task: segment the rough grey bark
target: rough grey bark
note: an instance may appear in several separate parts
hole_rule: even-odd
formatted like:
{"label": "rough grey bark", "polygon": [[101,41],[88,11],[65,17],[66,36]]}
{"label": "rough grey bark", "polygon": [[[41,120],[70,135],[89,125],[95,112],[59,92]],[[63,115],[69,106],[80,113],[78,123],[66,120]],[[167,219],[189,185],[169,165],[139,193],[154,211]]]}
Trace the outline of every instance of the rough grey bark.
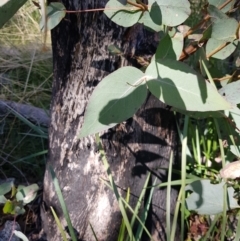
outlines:
{"label": "rough grey bark", "polygon": [[[79,14],[69,14],[52,32],[53,57],[54,61],[54,76],[49,145],[49,163],[55,171],[61,186],[73,225],[79,234],[81,240],[91,241],[95,240],[89,225],[91,223],[98,239],[102,241],[116,241],[121,221],[121,216],[117,202],[112,192],[99,178],[108,179],[92,136],[79,140],[78,134],[82,126],[85,108],[93,89],[102,78],[122,65],[120,57],[109,55],[107,47],[112,44],[119,45],[130,58],[124,60],[124,64],[136,64],[131,55],[151,55],[156,47],[155,35],[144,30],[142,26],[138,25],[129,29],[125,29],[116,25],[106,18],[102,12]],[[157,100],[149,95],[147,101],[134,117],[103,134],[102,139],[115,180],[122,194],[125,195],[125,191],[129,186],[132,194],[130,203],[134,206],[144,184],[147,171],[153,172],[152,179],[158,177],[158,183],[166,180],[166,173],[158,168],[167,168],[171,150],[175,151],[176,145],[175,126],[172,114]],[[43,224],[49,241],[62,240],[50,211],[48,207],[53,206],[64,225],[66,225],[52,182],[50,174],[47,169],[44,180],[44,209],[42,213]],[[166,240],[165,227],[166,190],[156,188],[147,224],[155,240]],[[84,1],[72,0],[63,1],[67,9],[73,10],[78,9],[102,8],[106,5],[106,0],[88,0]],[[172,189],[172,212],[175,205],[178,191]],[[145,237],[141,240],[149,240]]]}

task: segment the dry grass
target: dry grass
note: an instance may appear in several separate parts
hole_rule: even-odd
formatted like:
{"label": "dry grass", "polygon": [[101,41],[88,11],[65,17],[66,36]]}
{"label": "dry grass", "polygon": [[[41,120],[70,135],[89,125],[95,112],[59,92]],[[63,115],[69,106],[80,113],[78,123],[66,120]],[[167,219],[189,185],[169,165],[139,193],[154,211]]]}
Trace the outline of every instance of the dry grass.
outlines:
{"label": "dry grass", "polygon": [[[50,37],[48,34],[47,43],[48,51],[43,51],[43,36],[40,32],[38,23],[40,18],[38,10],[29,0],[15,15],[15,16],[0,29],[0,100],[9,100],[21,103],[33,105],[48,110],[50,105],[52,78],[52,56],[50,42]],[[20,119],[16,116],[9,114],[10,115],[0,116],[0,178],[12,177],[28,179],[32,176],[40,179],[43,174],[46,156],[42,155],[35,156],[34,154],[46,151],[47,145],[47,140],[41,137],[36,136],[36,132]]]}

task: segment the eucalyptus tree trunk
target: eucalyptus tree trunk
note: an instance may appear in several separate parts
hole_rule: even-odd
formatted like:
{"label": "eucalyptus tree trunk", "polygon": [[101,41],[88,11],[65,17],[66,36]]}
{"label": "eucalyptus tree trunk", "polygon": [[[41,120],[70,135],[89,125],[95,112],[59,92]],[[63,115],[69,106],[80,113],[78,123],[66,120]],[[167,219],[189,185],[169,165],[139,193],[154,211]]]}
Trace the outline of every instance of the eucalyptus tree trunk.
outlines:
{"label": "eucalyptus tree trunk", "polygon": [[[80,240],[95,241],[90,225],[91,224],[99,241],[113,241],[117,240],[122,218],[117,201],[113,193],[101,179],[108,179],[104,168],[93,136],[82,139],[77,138],[83,123],[85,108],[95,86],[107,75],[123,65],[137,65],[134,56],[151,56],[155,51],[157,42],[155,34],[144,30],[142,26],[138,25],[128,29],[117,26],[102,13],[97,11],[88,13],[74,14],[67,14],[60,24],[52,31],[52,40],[54,67],[54,78],[51,109],[51,122],[49,130],[49,160],[48,165],[52,166],[59,181],[68,208],[73,225],[78,233]],[[126,197],[126,191],[129,187],[131,192],[130,204],[134,208],[145,181],[148,171],[153,172],[149,185],[158,177],[157,183],[167,180],[167,173],[159,168],[168,168],[170,152],[176,150],[176,139],[173,115],[154,97],[149,95],[146,102],[134,117],[106,132],[101,136],[113,176],[121,194]],[[47,168],[44,180],[44,208],[42,212],[43,225],[49,241],[62,240],[49,207],[53,207],[64,225],[66,225],[48,168]],[[166,212],[166,189],[155,188],[153,198],[146,224],[155,240],[166,240]],[[83,1],[73,0],[64,0],[64,6],[70,10],[105,8],[106,0],[87,0]],[[110,55],[107,48],[112,44],[122,48],[127,58]],[[171,190],[171,211],[173,214],[177,197],[177,190]],[[149,240],[145,235],[141,240]]]}

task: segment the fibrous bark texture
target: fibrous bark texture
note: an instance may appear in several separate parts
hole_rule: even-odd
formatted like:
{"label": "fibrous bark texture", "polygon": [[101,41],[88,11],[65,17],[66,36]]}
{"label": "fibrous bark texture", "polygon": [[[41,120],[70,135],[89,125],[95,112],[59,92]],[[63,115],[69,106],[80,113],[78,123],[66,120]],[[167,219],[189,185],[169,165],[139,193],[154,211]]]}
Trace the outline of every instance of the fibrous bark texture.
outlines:
{"label": "fibrous bark texture", "polygon": [[[99,241],[116,241],[122,220],[117,201],[113,193],[101,179],[108,179],[102,163],[93,136],[79,139],[78,135],[82,125],[86,106],[93,89],[104,77],[124,64],[136,65],[134,56],[147,56],[152,54],[156,48],[156,43],[155,33],[146,32],[141,24],[128,29],[117,26],[101,12],[74,14],[67,14],[65,18],[52,32],[52,39],[54,66],[54,73],[53,94],[51,108],[51,121],[49,133],[49,163],[53,168],[59,181],[70,215],[73,225],[77,232],[80,240],[91,241],[95,240],[89,224],[91,224]],[[171,150],[174,152],[176,145],[174,120],[171,112],[165,109],[164,105],[150,95],[134,117],[102,134],[101,136],[113,176],[121,194],[125,197],[128,186],[131,192],[130,204],[134,207],[145,181],[147,172],[152,172],[151,182],[157,177],[159,182],[166,181],[167,173],[163,169],[168,167],[168,162]],[[50,205],[54,208],[64,225],[66,225],[52,181],[48,168],[47,168],[44,180],[44,209],[42,213],[43,224],[49,241],[55,241],[62,240],[53,217],[49,209]],[[166,226],[166,190],[156,188],[153,197],[147,222],[147,226],[152,233],[154,240],[166,240],[165,232]],[[67,9],[71,10],[104,8],[106,0],[95,0],[65,0],[63,2]],[[126,56],[123,62],[121,57],[109,55],[108,47],[113,44],[123,49]],[[171,209],[172,213],[177,196],[177,190],[172,190]],[[141,240],[149,240],[145,235]]]}

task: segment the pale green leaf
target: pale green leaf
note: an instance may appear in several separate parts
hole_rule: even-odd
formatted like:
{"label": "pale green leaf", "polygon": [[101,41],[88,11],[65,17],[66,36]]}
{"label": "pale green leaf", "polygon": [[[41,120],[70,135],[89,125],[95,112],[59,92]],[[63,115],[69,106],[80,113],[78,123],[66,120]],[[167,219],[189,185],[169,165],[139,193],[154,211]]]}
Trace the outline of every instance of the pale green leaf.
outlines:
{"label": "pale green leaf", "polygon": [[0,195],[0,204],[2,204],[6,203],[7,200],[4,195]]}
{"label": "pale green leaf", "polygon": [[216,23],[220,21],[222,19],[228,19],[228,16],[220,10],[215,6],[213,5],[209,5],[208,8],[208,13],[211,17],[211,21],[214,23]]}
{"label": "pale green leaf", "polygon": [[152,61],[148,67],[146,71],[147,79],[148,79],[147,84],[149,89],[151,93],[165,103],[171,106],[175,107],[179,109],[191,111],[214,111],[219,110],[230,109],[231,105],[219,94],[215,88],[200,75],[199,75],[192,69],[184,63],[167,59],[163,59],[165,60]]}
{"label": "pale green leaf", "polygon": [[4,205],[3,209],[3,213],[6,214],[15,214],[14,210],[14,206],[15,207],[13,202],[11,200],[7,200]]}
{"label": "pale green leaf", "polygon": [[230,150],[236,157],[240,158],[240,146],[230,145]]}
{"label": "pale green leaf", "polygon": [[25,187],[24,186],[18,187],[18,192],[17,190],[16,197],[17,201],[21,201],[25,204],[26,204],[34,200],[37,194],[37,192],[39,189],[38,185],[37,184],[33,184]]}
{"label": "pale green leaf", "polygon": [[188,0],[167,0],[169,1],[163,0],[152,0],[148,2],[151,7],[150,10],[150,15],[152,19],[157,25],[161,25],[163,24],[169,26],[175,26],[179,25],[185,21],[189,16],[191,12],[190,8],[190,4]]}
{"label": "pale green leaf", "polygon": [[163,31],[163,25],[159,25],[154,22],[150,16],[150,13],[147,11],[145,11],[142,15],[138,22],[143,24],[145,27],[155,31],[156,32]]}
{"label": "pale green leaf", "polygon": [[[213,5],[218,8],[219,7],[227,1],[225,0],[208,0],[208,3],[212,5]],[[234,1],[230,1],[225,7],[220,10],[225,13],[232,9],[233,7]]]}
{"label": "pale green leaf", "polygon": [[236,38],[236,34],[238,26],[238,21],[232,18],[225,19],[225,18],[220,20],[216,23],[213,23],[212,26],[212,31],[211,38],[224,41],[227,42],[231,42],[235,40]]}
{"label": "pale green leaf", "polygon": [[157,50],[155,55],[155,59],[162,59],[166,58],[167,59],[171,59],[178,60],[180,57],[182,52],[183,46],[183,36],[182,34],[177,32],[173,37],[170,37],[169,34],[166,34],[160,41],[158,45]]}
{"label": "pale green leaf", "polygon": [[4,195],[8,193],[8,191],[9,193],[14,184],[14,179],[7,179],[7,180],[1,183],[0,186],[0,195]]}
{"label": "pale green leaf", "polygon": [[233,104],[239,104],[240,102],[240,80],[233,82],[226,85],[219,90],[219,93],[229,102]]}
{"label": "pale green leaf", "polygon": [[229,113],[235,123],[236,127],[236,129],[237,127],[239,131],[240,129],[240,109],[236,106],[235,106],[229,110]]}
{"label": "pale green leaf", "polygon": [[13,233],[22,240],[25,241],[29,241],[29,239],[20,231],[14,230]]}
{"label": "pale green leaf", "polygon": [[[129,27],[137,23],[141,16],[142,12],[142,11],[138,9],[138,8],[128,4],[123,4],[119,1],[113,0],[111,0],[107,2],[104,12],[108,18],[109,18],[114,22],[119,25],[125,27]],[[134,0],[132,1],[135,2]]]}
{"label": "pale green leaf", "polygon": [[193,118],[198,119],[203,119],[211,117],[216,118],[221,118],[225,116],[224,113],[224,111],[208,111],[204,112],[194,111],[189,111],[178,109],[174,107],[171,108],[172,111],[176,111],[185,115],[187,115]]}
{"label": "pale green leaf", "polygon": [[[227,184],[223,182],[218,184],[213,184],[208,180],[198,180],[186,186],[185,190],[188,191],[192,191],[192,192],[188,198],[186,198],[186,205],[188,209],[196,212],[200,214],[205,214],[212,215],[217,214],[223,212],[224,189],[223,186]],[[229,207],[229,209],[239,208],[239,206],[236,199],[233,198],[234,194],[234,190],[231,186],[227,188],[228,199],[228,203],[227,207]]]}
{"label": "pale green leaf", "polygon": [[[234,42],[229,44],[219,51],[214,54],[215,55],[210,56],[217,59],[221,59],[221,60],[225,59],[231,55],[235,50],[238,44],[238,42],[236,39]],[[227,42],[225,41],[211,38],[207,41],[206,48],[206,54],[208,55],[225,44]]]}
{"label": "pale green leaf", "polygon": [[[65,6],[62,3],[58,2],[51,2],[47,7],[47,17],[46,15],[47,23],[47,31],[51,30],[52,29],[58,25],[65,16],[66,12]],[[44,20],[45,16],[42,16],[41,20],[40,21],[40,28],[43,32],[44,30]]]}
{"label": "pale green leaf", "polygon": [[1,0],[0,3],[0,28],[4,27],[3,26],[7,21],[13,17],[13,16],[18,10],[20,8],[28,1],[26,0]]}
{"label": "pale green leaf", "polygon": [[144,74],[139,69],[132,67],[124,67],[120,69],[105,77],[95,89],[88,103],[85,116],[84,123],[82,129],[80,133],[80,137],[84,137],[91,134],[94,134],[112,127],[121,122],[133,116],[133,115],[139,108],[145,100],[147,95],[147,89],[144,80]]}

